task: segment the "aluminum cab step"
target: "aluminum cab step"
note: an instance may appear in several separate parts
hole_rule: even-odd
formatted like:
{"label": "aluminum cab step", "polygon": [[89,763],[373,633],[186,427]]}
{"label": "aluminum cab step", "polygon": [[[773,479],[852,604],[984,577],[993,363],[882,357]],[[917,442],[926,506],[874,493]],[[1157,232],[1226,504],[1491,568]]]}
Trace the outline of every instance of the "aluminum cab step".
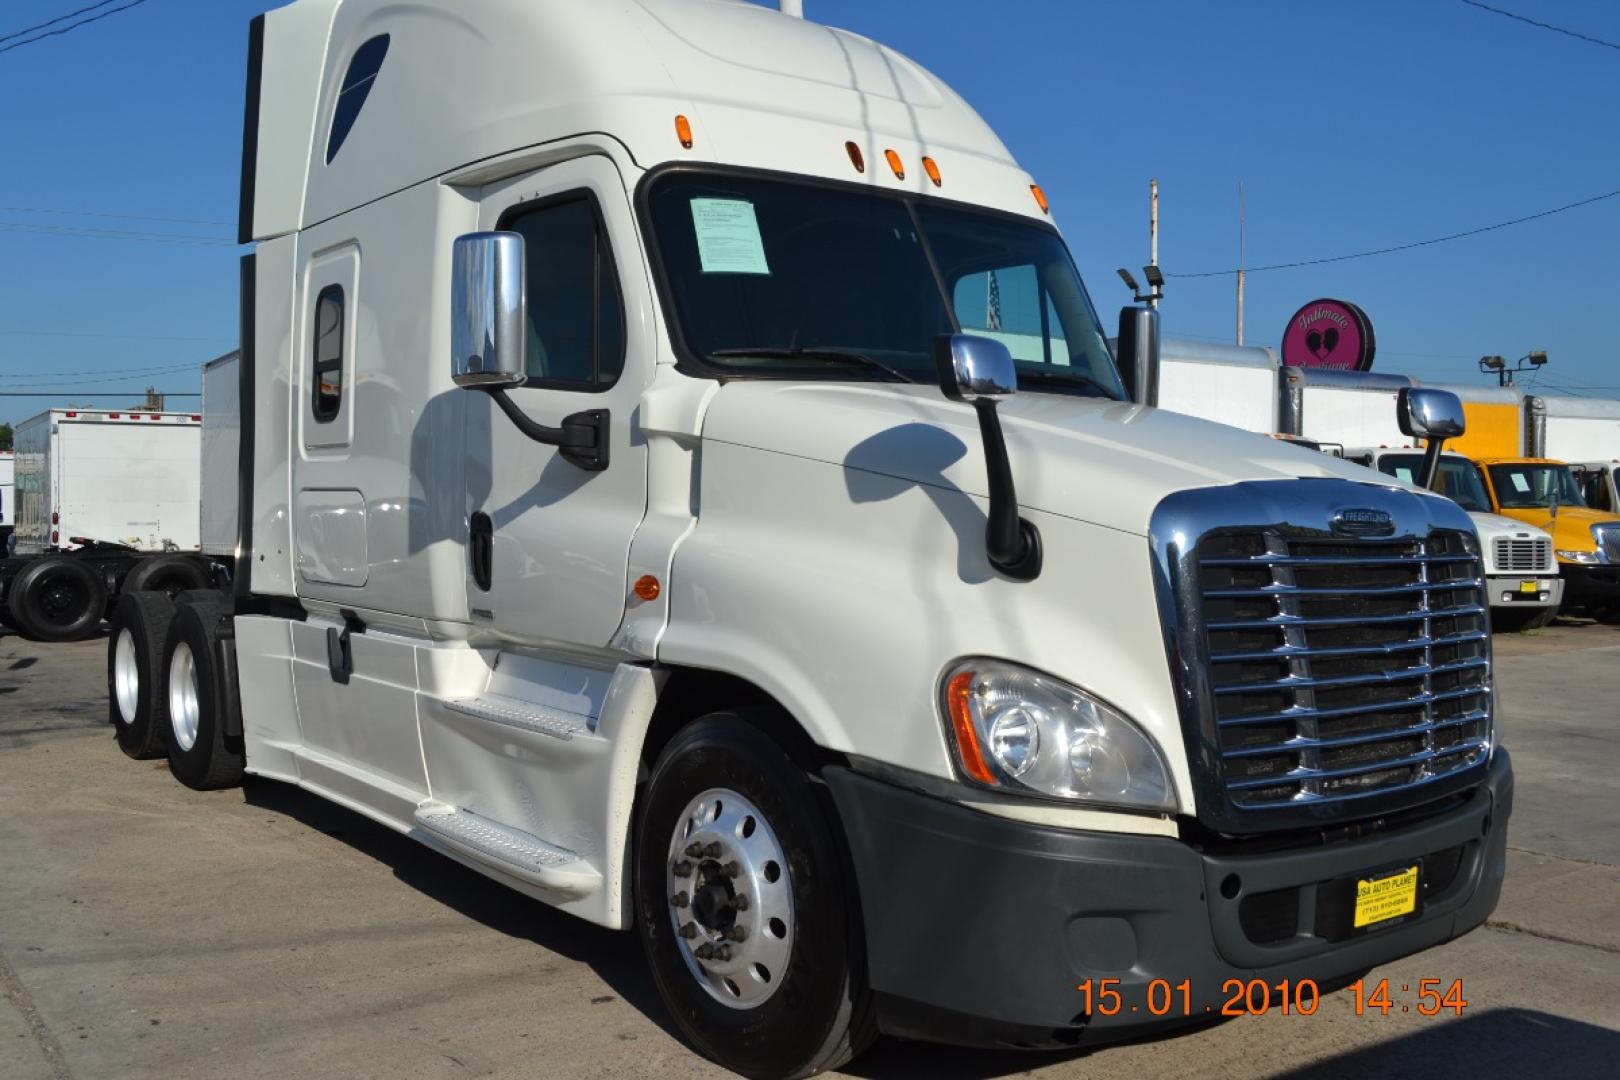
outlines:
{"label": "aluminum cab step", "polygon": [[443,706],[448,710],[512,728],[565,740],[591,734],[591,722],[589,717],[501,695],[485,694],[478,697],[443,700]]}
{"label": "aluminum cab step", "polygon": [[529,833],[503,825],[470,811],[429,800],[417,806],[414,816],[415,823],[435,840],[469,858],[565,898],[578,898],[592,894],[601,887],[602,877],[599,871],[574,852],[552,845]]}

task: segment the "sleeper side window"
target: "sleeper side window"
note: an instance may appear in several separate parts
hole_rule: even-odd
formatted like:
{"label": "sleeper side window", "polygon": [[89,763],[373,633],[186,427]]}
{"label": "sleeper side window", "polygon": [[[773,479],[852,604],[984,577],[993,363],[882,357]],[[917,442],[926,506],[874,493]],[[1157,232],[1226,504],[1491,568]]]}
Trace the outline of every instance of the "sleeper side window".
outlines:
{"label": "sleeper side window", "polygon": [[331,164],[351,131],[378,76],[389,48],[390,38],[386,33],[369,39],[357,49],[339,90],[333,113],[325,162]]}
{"label": "sleeper side window", "polygon": [[625,337],[623,304],[609,241],[594,202],[584,194],[566,197],[532,210],[520,208],[501,226],[525,237],[528,327],[527,370],[530,385],[589,391],[605,390],[616,382],[624,365]]}
{"label": "sleeper side window", "polygon": [[343,390],[344,293],[341,286],[333,285],[322,290],[317,298],[314,323],[312,398],[313,415],[318,422],[327,423],[338,416]]}

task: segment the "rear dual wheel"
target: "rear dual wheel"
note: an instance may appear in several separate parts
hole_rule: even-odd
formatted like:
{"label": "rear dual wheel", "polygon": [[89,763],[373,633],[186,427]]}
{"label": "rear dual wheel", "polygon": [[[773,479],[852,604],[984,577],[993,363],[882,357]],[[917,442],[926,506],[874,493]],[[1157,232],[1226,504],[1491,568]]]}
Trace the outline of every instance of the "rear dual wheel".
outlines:
{"label": "rear dual wheel", "polygon": [[108,684],[109,714],[120,748],[133,759],[163,757],[168,719],[164,671],[170,627],[175,615],[175,606],[168,596],[157,592],[126,592],[119,600],[110,619],[111,631],[108,655]]}
{"label": "rear dual wheel", "polygon": [[744,714],[715,712],[679,732],[660,756],[647,785],[637,831],[634,864],[640,934],[661,996],[684,1034],[705,1056],[746,1077],[807,1077],[847,1061],[868,1044],[876,1031],[865,979],[859,910],[833,817],[803,771]]}
{"label": "rear dual wheel", "polygon": [[228,608],[217,599],[201,598],[177,606],[166,646],[164,672],[167,723],[166,740],[170,770],[180,782],[198,791],[238,786],[244,776],[244,758],[240,741],[225,736],[225,717],[240,706],[229,698],[230,688],[219,669],[219,628],[228,615]]}

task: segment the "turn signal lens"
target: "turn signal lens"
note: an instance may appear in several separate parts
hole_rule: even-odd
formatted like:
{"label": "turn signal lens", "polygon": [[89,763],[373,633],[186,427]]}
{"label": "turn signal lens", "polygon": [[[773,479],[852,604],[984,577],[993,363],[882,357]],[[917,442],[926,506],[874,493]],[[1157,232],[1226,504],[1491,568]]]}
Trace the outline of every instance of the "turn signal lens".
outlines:
{"label": "turn signal lens", "polygon": [[900,157],[896,151],[892,149],[885,149],[885,157],[892,171],[897,178],[901,180],[905,180],[905,171]]}
{"label": "turn signal lens", "polygon": [[683,147],[689,149],[693,147],[694,143],[690,122],[685,115],[677,115],[675,119],[675,128],[678,139]]}
{"label": "turn signal lens", "polygon": [[643,575],[634,583],[633,592],[640,600],[650,602],[656,600],[661,592],[661,584],[655,576],[649,575]]}
{"label": "turn signal lens", "polygon": [[859,146],[853,141],[847,141],[845,147],[850,160],[852,164],[858,173],[865,173],[865,168],[864,156]]}
{"label": "turn signal lens", "polygon": [[995,784],[995,777],[984,758],[971,711],[971,695],[976,673],[970,670],[960,672],[949,679],[946,689],[947,706],[963,769],[973,779],[985,784]]}
{"label": "turn signal lens", "polygon": [[1037,204],[1044,214],[1050,214],[1050,209],[1048,200],[1042,189],[1039,185],[1031,185],[1030,189]]}
{"label": "turn signal lens", "polygon": [[942,186],[942,180],[940,171],[937,164],[933,158],[926,156],[922,158],[922,162],[925,172],[929,178],[936,187]]}

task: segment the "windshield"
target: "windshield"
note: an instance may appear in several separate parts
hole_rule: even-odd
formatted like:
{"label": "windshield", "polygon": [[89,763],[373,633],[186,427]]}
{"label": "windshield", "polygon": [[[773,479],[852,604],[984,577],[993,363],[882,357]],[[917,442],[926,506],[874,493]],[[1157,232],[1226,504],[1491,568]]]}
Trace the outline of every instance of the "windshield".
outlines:
{"label": "windshield", "polygon": [[1568,467],[1564,465],[1538,464],[1489,465],[1491,480],[1499,505],[1505,508],[1549,508],[1555,500],[1558,505],[1582,507],[1586,504]]}
{"label": "windshield", "polygon": [[936,335],[958,331],[991,337],[1006,345],[1017,363],[1022,390],[1124,399],[1125,395],[1100,328],[1066,247],[1055,231],[1011,217],[850,188],[683,170],[658,179],[649,196],[650,215],[680,341],[702,364],[731,373],[833,379],[881,379],[936,383],[932,346]]}
{"label": "windshield", "polygon": [[[1487,513],[1491,511],[1489,499],[1476,467],[1470,462],[1456,458],[1441,457],[1434,489],[1440,494],[1455,501],[1465,510],[1470,512]],[[1416,485],[1423,461],[1423,454],[1387,454],[1378,459],[1378,467],[1383,473]]]}

